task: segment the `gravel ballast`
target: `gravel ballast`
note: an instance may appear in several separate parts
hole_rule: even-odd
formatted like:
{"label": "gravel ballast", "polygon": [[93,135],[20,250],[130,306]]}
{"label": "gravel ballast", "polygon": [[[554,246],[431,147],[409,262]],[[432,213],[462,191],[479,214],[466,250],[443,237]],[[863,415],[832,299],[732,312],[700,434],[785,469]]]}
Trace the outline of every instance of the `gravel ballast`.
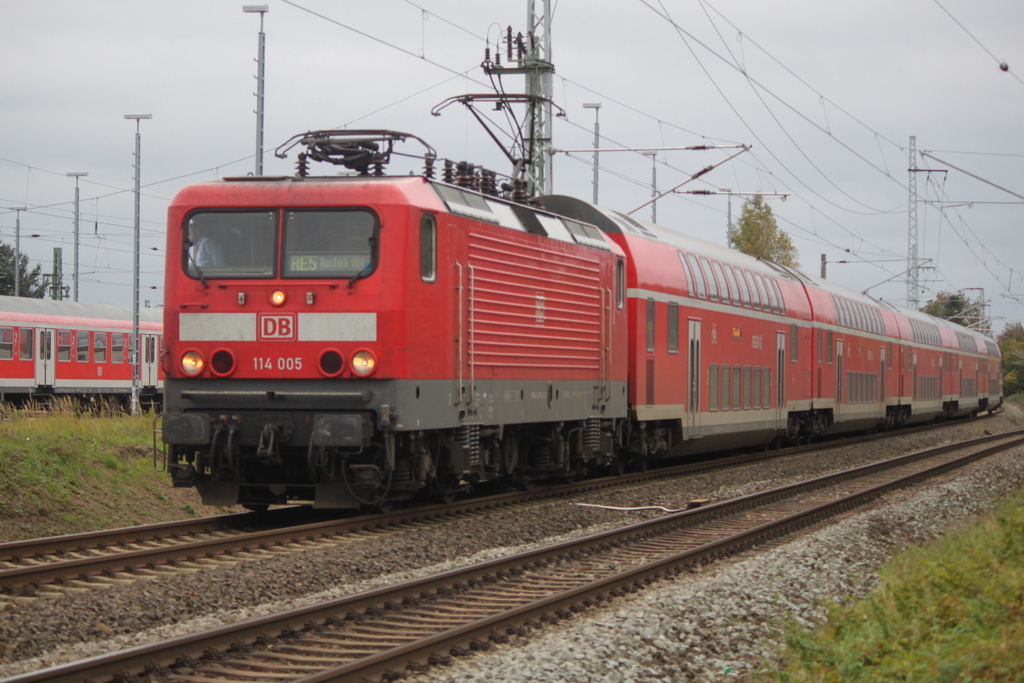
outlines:
{"label": "gravel ballast", "polygon": [[[545,629],[541,633],[421,676],[420,681],[601,681],[716,680],[769,666],[777,650],[779,629],[790,619],[807,624],[822,617],[824,600],[842,601],[862,595],[874,585],[877,566],[904,544],[930,538],[990,507],[996,499],[1019,488],[1024,478],[1024,459],[1020,450],[988,459],[916,490],[892,493],[878,509],[872,509],[775,548],[723,562]],[[146,580],[52,600],[40,600],[0,614],[0,678],[181,633],[187,633],[514,552],[636,521],[658,513],[599,510],[562,501],[368,538],[331,548],[250,560],[192,574]],[[791,458],[589,496],[585,502],[619,506],[660,505],[676,509],[694,498],[724,499],[887,456],[974,435],[1018,428],[1021,411],[1012,410],[994,420],[967,422],[950,431],[898,437],[881,444],[823,452],[812,458]]]}

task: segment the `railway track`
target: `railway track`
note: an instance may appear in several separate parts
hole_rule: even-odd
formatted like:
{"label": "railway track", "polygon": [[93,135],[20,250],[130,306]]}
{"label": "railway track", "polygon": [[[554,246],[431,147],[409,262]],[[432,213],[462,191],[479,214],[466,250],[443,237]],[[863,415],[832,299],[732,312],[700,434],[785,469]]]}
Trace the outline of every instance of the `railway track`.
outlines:
{"label": "railway track", "polygon": [[126,681],[147,673],[172,683],[199,683],[233,680],[315,683],[377,679],[391,680],[405,669],[420,670],[504,641],[509,635],[535,629],[642,588],[646,584],[673,577],[699,565],[798,533],[867,503],[885,493],[952,470],[998,452],[1024,444],[1023,430],[939,447],[636,524],[595,535],[363,593],[8,679],[5,683]]}
{"label": "railway track", "polygon": [[[285,508],[262,514],[248,513],[0,544],[0,605],[30,601],[40,597],[55,598],[70,593],[100,589],[116,584],[222,566],[282,553],[298,553],[337,545],[362,538],[367,534],[394,532],[425,524],[445,524],[472,514],[515,506],[540,504],[553,498],[569,498],[601,490],[741,465],[773,457],[781,457],[884,439],[886,435],[864,435],[821,444],[806,445],[781,451],[754,453],[690,463],[616,477],[592,479],[565,485],[540,487],[529,491],[508,492],[452,503],[342,519],[326,516],[304,508]],[[900,431],[901,436],[934,426]]]}

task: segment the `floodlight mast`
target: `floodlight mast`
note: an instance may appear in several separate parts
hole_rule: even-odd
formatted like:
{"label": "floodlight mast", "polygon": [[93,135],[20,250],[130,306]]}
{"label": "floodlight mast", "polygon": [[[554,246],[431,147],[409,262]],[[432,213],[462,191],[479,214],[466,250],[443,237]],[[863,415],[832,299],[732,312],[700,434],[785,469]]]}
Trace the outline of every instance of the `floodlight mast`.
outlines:
{"label": "floodlight mast", "polygon": [[140,374],[139,360],[140,332],[140,313],[139,309],[140,289],[140,183],[141,141],[140,130],[141,120],[147,120],[152,118],[152,114],[127,114],[123,118],[136,121],[135,148],[134,205],[134,238],[133,297],[133,320],[131,353],[132,377],[131,400],[132,415],[140,415],[139,402]]}
{"label": "floodlight mast", "polygon": [[74,259],[73,282],[73,295],[72,300],[76,302],[79,300],[79,250],[80,242],[79,179],[82,177],[88,176],[88,172],[69,172],[64,175],[75,178],[74,228]]}

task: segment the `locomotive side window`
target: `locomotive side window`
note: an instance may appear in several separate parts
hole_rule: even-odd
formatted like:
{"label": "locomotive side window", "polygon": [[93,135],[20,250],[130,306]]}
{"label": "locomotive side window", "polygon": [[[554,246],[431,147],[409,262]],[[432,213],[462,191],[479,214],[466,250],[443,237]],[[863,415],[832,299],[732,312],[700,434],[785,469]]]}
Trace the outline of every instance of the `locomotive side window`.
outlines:
{"label": "locomotive side window", "polygon": [[282,263],[282,276],[286,278],[348,278],[365,277],[374,271],[377,261],[377,218],[368,210],[350,209],[348,210],[307,211],[291,210],[286,212],[284,230],[284,253]]}
{"label": "locomotive side window", "polygon": [[252,211],[200,211],[192,213],[187,219],[183,233],[182,267],[191,278],[217,279],[238,278],[271,278],[274,274],[277,212],[270,210]]}
{"label": "locomotive side window", "polygon": [[620,258],[617,260],[616,269],[616,300],[618,309],[622,309],[625,301],[625,267],[624,260]]}
{"label": "locomotive side window", "polygon": [[76,358],[77,362],[89,362],[90,341],[89,338],[89,333],[84,331],[75,332],[76,338]]}
{"label": "locomotive side window", "polygon": [[107,333],[103,332],[95,332],[93,339],[93,354],[94,362],[99,363],[105,363],[107,359]]}
{"label": "locomotive side window", "polygon": [[57,335],[57,360],[66,362],[71,360],[72,348],[72,332],[69,330],[58,330]]}
{"label": "locomotive side window", "polygon": [[21,328],[19,336],[19,356],[21,360],[32,360],[34,347],[34,329],[30,328]]}
{"label": "locomotive side window", "polygon": [[420,225],[420,269],[421,279],[425,282],[435,282],[437,273],[437,237],[436,218],[430,214],[422,214]]}
{"label": "locomotive side window", "polygon": [[111,363],[124,363],[124,333],[113,333],[111,343]]}
{"label": "locomotive side window", "polygon": [[9,327],[0,327],[0,360],[12,360],[14,356],[14,329]]}

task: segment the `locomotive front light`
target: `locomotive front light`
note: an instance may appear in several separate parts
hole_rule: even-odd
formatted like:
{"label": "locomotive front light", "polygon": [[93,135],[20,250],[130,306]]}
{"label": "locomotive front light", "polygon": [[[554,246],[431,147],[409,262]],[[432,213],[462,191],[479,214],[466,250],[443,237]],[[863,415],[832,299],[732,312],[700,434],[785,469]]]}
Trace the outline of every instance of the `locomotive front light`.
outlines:
{"label": "locomotive front light", "polygon": [[366,377],[372,375],[376,369],[377,365],[377,360],[373,353],[367,350],[359,350],[353,356],[351,362],[352,371],[358,375]]}
{"label": "locomotive front light", "polygon": [[218,349],[212,354],[210,362],[210,368],[212,373],[220,377],[228,376],[234,372],[236,367],[236,362],[234,354],[229,349]]}
{"label": "locomotive front light", "polygon": [[274,290],[269,296],[269,301],[273,306],[278,307],[284,304],[286,300],[286,293],[282,290]]}
{"label": "locomotive front light", "polygon": [[205,360],[199,352],[195,351],[188,351],[181,357],[181,368],[186,375],[195,376],[202,372],[205,366]]}

